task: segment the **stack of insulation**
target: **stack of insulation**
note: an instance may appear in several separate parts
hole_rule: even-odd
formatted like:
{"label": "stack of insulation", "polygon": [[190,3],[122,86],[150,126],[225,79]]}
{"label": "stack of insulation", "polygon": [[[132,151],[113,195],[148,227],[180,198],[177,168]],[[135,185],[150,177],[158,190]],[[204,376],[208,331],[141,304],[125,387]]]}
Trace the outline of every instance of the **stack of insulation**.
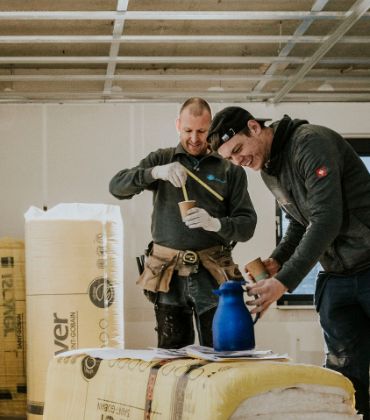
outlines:
{"label": "stack of insulation", "polygon": [[136,359],[120,358],[104,359],[105,355],[100,357],[95,353],[93,358],[87,352],[83,354],[57,357],[50,362],[48,373],[44,420],[64,420],[68,418],[75,420],[127,419],[144,419],[221,420],[227,419],[238,420],[244,419],[280,420],[284,419],[339,420],[351,420],[360,419],[354,408],[354,390],[350,381],[341,374],[318,366],[293,364],[286,362],[258,361],[212,362],[195,359],[184,359],[147,361]]}
{"label": "stack of insulation", "polygon": [[109,347],[124,348],[123,281],[123,234],[120,208],[116,206],[97,204],[61,204],[46,212],[32,206],[26,214],[26,269],[27,329],[28,348],[27,355],[27,376],[28,390],[27,403],[28,419],[41,419],[43,413],[46,375],[49,361],[56,355],[67,350],[89,347]]}
{"label": "stack of insulation", "polygon": [[25,316],[25,293],[24,270],[24,242],[9,238],[4,238],[0,240],[0,274],[1,278],[0,285],[1,289],[0,298],[0,417],[10,418],[14,416],[26,415],[26,389]]}

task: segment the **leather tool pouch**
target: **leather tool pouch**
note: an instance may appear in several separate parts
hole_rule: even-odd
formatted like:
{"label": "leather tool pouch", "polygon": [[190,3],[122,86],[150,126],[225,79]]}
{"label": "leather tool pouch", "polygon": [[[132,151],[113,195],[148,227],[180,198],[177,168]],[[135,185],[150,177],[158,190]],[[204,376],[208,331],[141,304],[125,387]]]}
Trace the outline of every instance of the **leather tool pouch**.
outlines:
{"label": "leather tool pouch", "polygon": [[216,280],[218,284],[222,284],[227,280],[238,279],[242,280],[243,277],[239,269],[237,264],[235,264],[232,258],[231,251],[232,250],[218,246],[212,248],[206,249],[198,252],[198,254],[202,264],[210,273]]}
{"label": "leather tool pouch", "polygon": [[[144,270],[140,276],[136,283],[140,285],[145,290],[153,292],[168,292],[171,279],[176,265],[178,252],[167,253],[169,255],[156,255],[154,250],[153,253],[146,258]],[[149,300],[153,301],[154,297],[149,298]]]}

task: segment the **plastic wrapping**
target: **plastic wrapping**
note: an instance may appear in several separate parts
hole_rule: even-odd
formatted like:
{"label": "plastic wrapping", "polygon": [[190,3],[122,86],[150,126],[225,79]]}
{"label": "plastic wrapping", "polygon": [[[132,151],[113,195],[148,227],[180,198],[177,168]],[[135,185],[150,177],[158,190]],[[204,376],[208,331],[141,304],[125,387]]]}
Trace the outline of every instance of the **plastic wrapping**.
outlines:
{"label": "plastic wrapping", "polygon": [[[249,361],[239,362],[212,362],[196,359],[186,359],[147,361],[136,359],[104,359],[86,354],[54,358],[49,365],[44,420],[84,419],[95,420],[152,419],[213,420],[257,418],[259,407],[267,416],[263,419],[276,420],[284,417],[273,417],[279,415],[291,416],[292,410],[302,407],[305,414],[310,413],[312,418],[323,410],[330,410],[328,419],[356,419],[353,403],[354,390],[350,381],[340,374],[317,366],[292,364],[284,362]],[[299,394],[301,401],[297,398],[290,398],[289,414],[284,406],[284,400],[277,395],[283,391],[290,395],[289,390],[301,390]],[[311,395],[320,395],[324,402],[315,401]],[[264,399],[272,390],[276,398]],[[307,403],[303,404],[306,395],[310,396]],[[248,417],[248,411],[252,412],[252,417]]]}
{"label": "plastic wrapping", "polygon": [[2,238],[0,241],[0,274],[1,278],[0,285],[1,289],[0,296],[0,417],[5,416],[8,418],[15,415],[25,415],[26,411],[26,343],[25,336],[26,332],[25,323],[25,311],[24,252],[24,242],[10,238]]}
{"label": "plastic wrapping", "polygon": [[123,314],[123,246],[122,223],[119,206],[96,204],[60,204],[46,212],[34,207],[30,208],[25,215],[26,223],[26,281],[28,337],[27,370],[28,392],[28,418],[40,419],[43,412],[45,384],[48,363],[53,356],[67,350],[86,347],[124,347]]}

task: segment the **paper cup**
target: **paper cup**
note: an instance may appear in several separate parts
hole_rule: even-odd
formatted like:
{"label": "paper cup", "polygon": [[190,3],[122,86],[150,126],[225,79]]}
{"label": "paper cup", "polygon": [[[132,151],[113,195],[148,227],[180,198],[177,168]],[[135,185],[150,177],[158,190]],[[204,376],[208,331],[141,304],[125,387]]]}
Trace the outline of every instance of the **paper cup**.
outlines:
{"label": "paper cup", "polygon": [[256,282],[263,279],[270,277],[263,263],[262,262],[260,257],[259,257],[255,259],[246,264],[245,269],[249,272]]}
{"label": "paper cup", "polygon": [[188,200],[186,201],[182,201],[178,203],[179,206],[182,219],[183,221],[186,216],[188,210],[196,206],[196,201],[194,200]]}

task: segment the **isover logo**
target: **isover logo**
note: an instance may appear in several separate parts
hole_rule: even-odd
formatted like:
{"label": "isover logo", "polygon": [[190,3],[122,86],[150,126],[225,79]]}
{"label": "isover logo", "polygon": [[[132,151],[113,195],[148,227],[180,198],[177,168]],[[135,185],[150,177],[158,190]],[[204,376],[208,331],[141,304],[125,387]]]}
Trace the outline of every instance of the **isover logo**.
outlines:
{"label": "isover logo", "polygon": [[93,378],[96,374],[100,365],[101,361],[101,359],[88,356],[87,356],[82,360],[81,364],[83,376],[87,379],[89,379]]}
{"label": "isover logo", "polygon": [[106,308],[112,305],[114,301],[114,288],[109,280],[102,277],[95,278],[90,284],[88,291],[90,299],[93,304],[99,308]]}
{"label": "isover logo", "polygon": [[78,311],[73,311],[69,313],[69,317],[62,317],[55,312],[53,314],[53,324],[54,326],[53,331],[54,339],[54,343],[57,348],[55,355],[65,351],[78,348]]}

